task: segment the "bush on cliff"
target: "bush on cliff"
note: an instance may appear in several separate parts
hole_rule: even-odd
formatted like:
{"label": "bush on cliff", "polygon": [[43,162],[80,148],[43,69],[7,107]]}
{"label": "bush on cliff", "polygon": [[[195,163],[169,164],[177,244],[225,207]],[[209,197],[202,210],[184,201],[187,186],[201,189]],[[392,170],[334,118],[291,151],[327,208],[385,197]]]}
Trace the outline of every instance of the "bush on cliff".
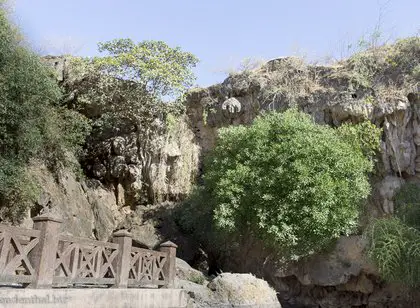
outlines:
{"label": "bush on cliff", "polygon": [[395,217],[389,217],[376,220],[370,227],[367,232],[370,242],[369,255],[377,266],[382,277],[387,281],[401,283],[412,287],[416,287],[420,286],[420,192],[418,184],[410,183],[406,183],[395,196],[396,213]]}
{"label": "bush on cliff", "polygon": [[30,199],[35,196],[35,182],[28,177],[25,172],[25,167],[31,158],[42,158],[50,167],[54,167],[65,162],[66,150],[77,150],[77,145],[84,141],[84,133],[87,127],[85,122],[79,114],[58,106],[61,94],[53,73],[43,65],[39,57],[26,48],[23,40],[19,32],[8,20],[4,2],[0,0],[0,220],[8,219],[17,220],[27,208]]}
{"label": "bush on cliff", "polygon": [[[293,259],[308,255],[323,248],[340,235],[351,233],[357,226],[361,203],[371,193],[367,174],[374,168],[371,156],[378,147],[380,130],[370,123],[353,126],[346,125],[338,129],[315,124],[309,115],[291,109],[283,113],[272,113],[258,117],[250,127],[238,126],[221,129],[216,147],[205,163],[204,185],[205,201],[199,205],[207,207],[207,211],[190,211],[187,215],[194,216],[194,212],[200,214],[209,212],[217,229],[233,234],[241,234],[246,238],[258,238],[268,246],[280,251],[286,258]],[[364,137],[367,132],[373,139]],[[194,224],[196,229],[201,227]]]}
{"label": "bush on cliff", "polygon": [[386,281],[394,282],[413,287],[420,285],[420,231],[405,224],[397,217],[378,219],[371,227],[368,232],[370,241],[369,255],[377,266],[380,274]]}

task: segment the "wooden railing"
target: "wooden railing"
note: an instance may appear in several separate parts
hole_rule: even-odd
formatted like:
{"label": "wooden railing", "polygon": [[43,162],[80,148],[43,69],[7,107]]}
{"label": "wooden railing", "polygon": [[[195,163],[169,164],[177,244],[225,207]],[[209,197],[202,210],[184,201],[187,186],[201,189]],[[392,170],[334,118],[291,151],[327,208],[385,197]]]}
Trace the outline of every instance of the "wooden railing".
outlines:
{"label": "wooden railing", "polygon": [[39,288],[64,287],[72,287],[80,285],[103,286],[122,288],[133,287],[173,287],[175,274],[176,246],[173,242],[162,243],[158,251],[133,247],[131,235],[127,231],[121,230],[113,233],[113,242],[104,242],[60,234],[59,229],[61,224],[61,220],[48,216],[34,217],[34,229],[26,229],[8,226],[0,224],[0,284],[21,284],[26,287]]}

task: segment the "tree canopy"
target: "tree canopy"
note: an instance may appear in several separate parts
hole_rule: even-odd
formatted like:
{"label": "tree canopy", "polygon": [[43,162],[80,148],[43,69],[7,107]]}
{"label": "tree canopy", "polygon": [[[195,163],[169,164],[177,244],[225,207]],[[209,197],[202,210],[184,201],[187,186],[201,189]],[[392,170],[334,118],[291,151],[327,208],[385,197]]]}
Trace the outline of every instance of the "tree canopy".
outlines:
{"label": "tree canopy", "polygon": [[195,79],[194,75],[191,70],[197,64],[198,60],[192,53],[182,51],[179,46],[172,48],[162,41],[143,41],[136,44],[130,39],[116,39],[108,42],[98,43],[99,51],[107,54],[106,56],[94,58],[94,62],[96,66],[108,74],[114,77],[133,81],[144,86],[145,90],[154,96],[160,97],[167,96],[177,96],[184,93],[192,84]]}

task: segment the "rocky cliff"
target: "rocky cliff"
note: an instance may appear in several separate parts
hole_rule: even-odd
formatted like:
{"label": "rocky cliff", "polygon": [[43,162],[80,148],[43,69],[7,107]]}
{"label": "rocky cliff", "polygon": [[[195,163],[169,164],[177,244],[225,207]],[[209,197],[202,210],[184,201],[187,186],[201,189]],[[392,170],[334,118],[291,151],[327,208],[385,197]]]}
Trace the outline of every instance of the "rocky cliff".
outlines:
{"label": "rocky cliff", "polygon": [[[223,82],[205,89],[196,89],[189,94],[186,110],[203,157],[215,144],[218,128],[230,125],[250,124],[256,116],[264,112],[276,110],[280,111],[292,107],[298,108],[313,116],[316,122],[336,127],[346,122],[355,123],[368,120],[383,129],[380,153],[377,158],[376,170],[372,177],[373,193],[366,206],[366,212],[362,219],[362,225],[368,224],[370,218],[391,215],[394,211],[394,195],[407,182],[419,183],[420,176],[420,38],[413,38],[400,41],[395,45],[375,49],[358,54],[347,60],[330,66],[316,65],[306,65],[301,59],[293,57],[274,59],[257,69],[231,75]],[[285,268],[270,258],[270,254],[256,244],[252,250],[238,249],[234,256],[222,260],[220,266],[227,270],[246,272],[250,271],[266,279],[274,285],[283,300],[294,306],[319,307],[409,307],[416,301],[395,286],[384,284],[380,279],[374,267],[368,261],[365,255],[366,242],[361,234],[348,237],[342,237],[332,251],[308,259]]]}
{"label": "rocky cliff", "polygon": [[[94,238],[100,240],[108,240],[114,231],[128,228],[137,244],[152,248],[169,238],[177,242],[180,247],[179,254],[191,260],[198,248],[179,232],[171,216],[173,204],[188,195],[194,183],[198,168],[198,160],[199,150],[185,117],[181,116],[164,127],[155,139],[146,171],[138,150],[138,133],[132,130],[118,129],[100,139],[90,134],[82,156],[82,176],[67,168],[52,173],[41,161],[32,161],[28,172],[37,180],[40,190],[40,195],[24,220],[23,225],[30,227],[33,221],[29,218],[45,212],[52,212],[64,219],[63,231],[78,236]],[[45,62],[56,70],[57,79],[63,90],[65,100],[73,105],[77,103],[78,97],[92,84],[87,84],[86,76],[79,77],[71,72],[70,57],[60,57],[51,56],[43,58]],[[95,110],[88,110],[83,114],[90,119],[100,116]]]}
{"label": "rocky cliff", "polygon": [[[39,163],[30,168],[40,180],[43,192],[29,217],[46,210],[56,211],[65,218],[65,230],[76,235],[107,239],[114,229],[128,228],[136,239],[151,248],[164,238],[178,242],[181,256],[192,263],[199,245],[180,233],[171,216],[172,202],[182,200],[190,191],[196,175],[202,172],[200,161],[215,144],[218,128],[230,125],[250,124],[256,116],[264,112],[296,107],[312,115],[317,122],[337,127],[346,122],[356,123],[367,119],[383,129],[381,150],[377,158],[377,168],[372,177],[373,193],[367,204],[362,223],[367,224],[370,218],[394,213],[394,195],[407,182],[419,182],[420,166],[420,43],[418,37],[401,41],[394,45],[367,51],[335,65],[307,65],[300,59],[294,57],[274,59],[257,69],[232,75],[223,82],[205,89],[194,89],[188,95],[186,105],[187,117],[179,118],[169,130],[163,130],[157,139],[159,146],[154,150],[149,168],[145,172],[139,153],[136,131],[121,130],[87,146],[87,150],[95,149],[82,165],[88,177],[78,181],[72,172],[63,171],[57,178]],[[332,250],[286,267],[280,264],[264,249],[257,244],[243,249],[232,249],[232,257],[219,260],[218,266],[227,271],[250,272],[269,281],[276,289],[284,306],[303,307],[408,307],[416,305],[411,293],[402,291],[396,286],[384,283],[365,256],[366,242],[361,233],[340,239]],[[50,57],[45,60],[57,70],[59,81],[67,91],[69,100],[75,100],[84,87],[82,79],[70,82],[69,64],[65,58]],[[140,197],[149,192],[159,196],[154,204],[149,204]],[[203,255],[212,254],[212,247],[206,247]]]}

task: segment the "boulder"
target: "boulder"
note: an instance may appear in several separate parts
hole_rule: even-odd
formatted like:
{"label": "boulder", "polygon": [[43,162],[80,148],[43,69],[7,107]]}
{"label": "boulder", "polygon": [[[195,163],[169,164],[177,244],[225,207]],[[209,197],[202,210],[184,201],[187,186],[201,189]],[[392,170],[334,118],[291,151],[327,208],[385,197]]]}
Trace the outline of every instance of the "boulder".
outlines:
{"label": "boulder", "polygon": [[270,287],[266,281],[257,278],[251,274],[223,273],[217,277],[208,284],[208,288],[213,291],[222,304],[229,304],[235,307],[244,306],[248,305],[250,307],[282,307],[278,301],[275,290]]}
{"label": "boulder", "polygon": [[207,281],[207,279],[205,275],[201,272],[193,268],[185,261],[177,257],[176,262],[176,277],[179,279],[183,280],[187,280],[198,284],[202,284]]}
{"label": "boulder", "polygon": [[[206,281],[203,283],[196,283],[190,280],[176,279],[176,287],[184,289],[187,291],[191,299],[188,307],[200,308],[229,307],[282,308],[277,298],[276,292],[269,286],[267,282],[250,274],[223,273],[206,285]],[[185,265],[182,261],[177,261],[177,272],[179,268],[184,273],[191,273],[196,270],[188,269],[188,265]]]}

